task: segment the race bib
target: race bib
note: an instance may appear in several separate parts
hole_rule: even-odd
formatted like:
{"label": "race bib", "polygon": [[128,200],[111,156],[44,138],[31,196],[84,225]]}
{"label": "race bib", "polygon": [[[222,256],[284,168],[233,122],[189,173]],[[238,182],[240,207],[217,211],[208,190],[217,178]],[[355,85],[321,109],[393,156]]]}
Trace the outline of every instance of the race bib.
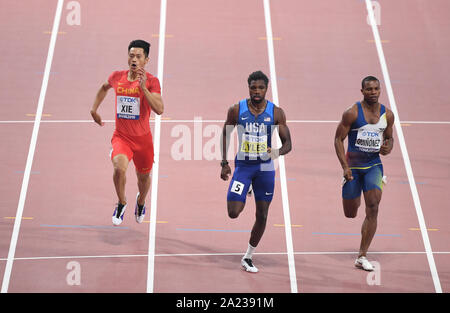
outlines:
{"label": "race bib", "polygon": [[242,183],[238,181],[233,181],[233,183],[231,187],[230,191],[237,194],[242,195],[242,193],[244,189],[245,185]]}
{"label": "race bib", "polygon": [[139,119],[140,113],[140,99],[136,97],[121,96],[117,96],[117,117],[121,119],[130,119],[135,120]]}
{"label": "race bib", "polygon": [[255,157],[261,156],[265,153],[267,153],[267,135],[258,136],[247,134],[243,134],[242,142],[240,150],[243,153],[250,156]]}
{"label": "race bib", "polygon": [[378,152],[380,149],[382,142],[382,133],[377,131],[370,131],[363,129],[359,129],[357,135],[355,146],[359,148],[359,150],[363,151],[364,152]]}

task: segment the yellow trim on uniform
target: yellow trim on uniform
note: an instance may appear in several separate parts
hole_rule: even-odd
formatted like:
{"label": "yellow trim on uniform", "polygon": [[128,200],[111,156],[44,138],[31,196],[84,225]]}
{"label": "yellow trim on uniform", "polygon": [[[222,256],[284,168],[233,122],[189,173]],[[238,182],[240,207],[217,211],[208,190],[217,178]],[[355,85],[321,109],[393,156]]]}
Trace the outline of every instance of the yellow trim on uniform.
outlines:
{"label": "yellow trim on uniform", "polygon": [[368,169],[374,166],[380,165],[383,163],[379,163],[366,167],[350,167],[350,169],[361,169],[365,170],[363,169]]}

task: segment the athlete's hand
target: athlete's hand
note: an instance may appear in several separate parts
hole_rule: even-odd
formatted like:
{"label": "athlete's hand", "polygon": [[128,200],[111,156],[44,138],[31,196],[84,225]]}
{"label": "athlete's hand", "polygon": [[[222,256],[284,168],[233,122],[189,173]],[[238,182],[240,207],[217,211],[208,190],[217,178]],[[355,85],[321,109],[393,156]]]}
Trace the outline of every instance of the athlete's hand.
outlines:
{"label": "athlete's hand", "polygon": [[381,155],[385,155],[389,154],[392,150],[393,146],[392,144],[392,140],[388,139],[386,139],[383,141],[383,145],[380,148],[380,153]]}
{"label": "athlete's hand", "polygon": [[279,149],[273,149],[270,147],[268,147],[267,150],[267,152],[272,160],[273,160],[279,157]]}
{"label": "athlete's hand", "polygon": [[231,176],[231,169],[229,165],[227,164],[223,166],[221,170],[221,174],[220,175],[221,179],[226,180],[224,181],[228,180],[229,176],[230,174]]}
{"label": "athlete's hand", "polygon": [[101,126],[104,126],[104,122],[102,121],[101,117],[96,111],[92,110],[90,112],[92,117],[95,122],[96,123]]}
{"label": "athlete's hand", "polygon": [[350,168],[347,167],[344,169],[343,176],[346,181],[350,181],[353,180],[352,172]]}
{"label": "athlete's hand", "polygon": [[147,88],[146,87],[147,76],[144,68],[140,67],[139,67],[136,72],[138,77],[141,89]]}

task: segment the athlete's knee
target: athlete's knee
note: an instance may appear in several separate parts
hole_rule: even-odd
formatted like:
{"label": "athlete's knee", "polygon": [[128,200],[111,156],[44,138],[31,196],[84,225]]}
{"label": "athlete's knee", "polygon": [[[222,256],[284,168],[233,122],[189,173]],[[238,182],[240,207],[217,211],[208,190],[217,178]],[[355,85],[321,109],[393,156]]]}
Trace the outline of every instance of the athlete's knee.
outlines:
{"label": "athlete's knee", "polygon": [[228,208],[228,215],[231,219],[235,219],[239,216],[242,211],[243,210],[238,207],[231,207],[233,208]]}
{"label": "athlete's knee", "polygon": [[360,206],[360,198],[352,199],[345,199],[344,197],[343,201],[343,205],[344,213],[345,217],[350,218],[356,218],[359,206]]}
{"label": "athlete's knee", "polygon": [[377,218],[378,214],[378,210],[379,204],[376,202],[372,202],[374,203],[368,203],[366,206],[366,216],[369,218]]}
{"label": "athlete's knee", "polygon": [[122,177],[126,175],[126,167],[120,166],[114,166],[114,176],[117,177]]}
{"label": "athlete's knee", "polygon": [[358,210],[358,206],[352,205],[350,206],[344,206],[344,214],[346,218],[356,218]]}
{"label": "athlete's knee", "polygon": [[267,220],[270,203],[271,202],[263,201],[257,201],[256,204],[256,213],[255,211],[256,222],[265,225]]}
{"label": "athlete's knee", "polygon": [[148,182],[148,181],[150,178],[150,173],[144,173],[136,172],[137,178],[138,178],[138,182],[143,183]]}
{"label": "athlete's knee", "polygon": [[256,221],[260,223],[264,223],[265,224],[267,220],[268,215],[268,211],[266,210],[257,210],[256,213]]}
{"label": "athlete's knee", "polygon": [[228,216],[232,219],[234,219],[238,217],[242,211],[243,209],[243,203],[242,205],[234,203],[228,203],[227,206],[228,212]]}
{"label": "athlete's knee", "polygon": [[257,214],[256,217],[256,223],[258,223],[260,225],[266,225],[267,223],[267,215],[259,214]]}

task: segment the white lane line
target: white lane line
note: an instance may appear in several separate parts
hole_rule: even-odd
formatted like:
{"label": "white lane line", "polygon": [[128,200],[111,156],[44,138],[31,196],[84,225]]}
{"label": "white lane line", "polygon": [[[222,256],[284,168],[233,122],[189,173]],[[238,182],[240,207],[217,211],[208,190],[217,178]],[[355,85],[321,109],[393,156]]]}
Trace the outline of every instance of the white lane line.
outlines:
{"label": "white lane line", "polygon": [[[105,259],[112,258],[129,258],[148,257],[148,254],[118,254],[116,255],[86,255],[82,256],[78,255],[70,256],[52,256],[30,257],[24,257],[14,258],[15,261],[42,260],[74,259],[96,259],[101,258]],[[218,256],[241,256],[243,252],[238,252],[234,253],[230,252],[226,252],[222,253],[218,252],[219,253],[177,253],[155,254],[154,257],[186,257],[209,256],[213,257]],[[306,251],[304,252],[294,252],[294,255],[358,255],[357,251],[353,252],[343,251],[312,251],[310,252]],[[379,255],[388,254],[422,255],[427,253],[424,251],[375,251],[370,253]],[[287,252],[255,252],[254,255],[287,255]],[[450,254],[450,251],[434,251],[433,254],[439,254],[443,255]],[[5,258],[0,258],[0,261],[8,260]]]}
{"label": "white lane line", "polygon": [[403,124],[450,124],[450,121],[402,121]]}
{"label": "white lane line", "polygon": [[387,66],[377,25],[376,24],[372,3],[370,0],[365,0],[366,6],[368,12],[372,30],[381,67],[391,108],[395,116],[395,126],[406,170],[411,191],[418,219],[429,265],[436,293],[442,293],[442,290],[438,274],[435,263],[422,209],[418,192],[416,186],[415,180],[410,161],[406,145],[396,104]]}
{"label": "white lane line", "polygon": [[[450,121],[402,121],[401,124],[416,124],[445,125],[450,125]],[[92,120],[41,120],[41,123],[96,123]],[[287,120],[288,123],[338,123],[340,120]],[[197,119],[176,119],[166,120],[160,119],[160,123],[194,123],[200,121]],[[1,120],[0,124],[7,124],[34,123],[34,120]],[[223,123],[225,120],[215,119],[205,119],[201,122],[208,123]],[[103,122],[108,123],[114,123],[116,120],[103,120]],[[154,120],[150,120],[150,124],[156,121]]]}
{"label": "white lane line", "polygon": [[30,175],[35,151],[38,136],[39,128],[43,110],[45,97],[47,89],[50,71],[52,63],[55,46],[59,27],[64,0],[58,0],[57,6],[54,18],[53,26],[43,78],[36,113],[27,159],[21,189],[20,196],[15,219],[13,231],[11,238],[7,261],[1,288],[1,293],[6,293],[8,290],[13,264],[20,227],[26,198]]}
{"label": "white lane line", "polygon": [[[292,231],[288,195],[284,156],[280,156],[278,159],[280,178],[282,198],[286,243],[288,262],[291,290],[292,293],[298,293],[298,288],[296,274],[294,253],[293,252]],[[264,0],[264,10],[268,53],[270,72],[273,102],[277,105],[279,105],[276,70],[275,67],[275,62],[273,40],[273,36],[269,0]],[[277,135],[278,146],[281,146],[281,140]]]}
{"label": "white lane line", "polygon": [[[156,114],[155,115],[154,140],[154,163],[152,171],[151,198],[149,236],[148,262],[147,285],[147,293],[154,293],[154,279],[155,251],[157,208],[158,184],[159,167],[161,120],[161,116]],[[163,95],[163,69],[164,63],[165,37],[166,22],[167,0],[161,0],[160,17],[159,39],[158,62],[157,76],[160,82],[161,88],[161,95]]]}

